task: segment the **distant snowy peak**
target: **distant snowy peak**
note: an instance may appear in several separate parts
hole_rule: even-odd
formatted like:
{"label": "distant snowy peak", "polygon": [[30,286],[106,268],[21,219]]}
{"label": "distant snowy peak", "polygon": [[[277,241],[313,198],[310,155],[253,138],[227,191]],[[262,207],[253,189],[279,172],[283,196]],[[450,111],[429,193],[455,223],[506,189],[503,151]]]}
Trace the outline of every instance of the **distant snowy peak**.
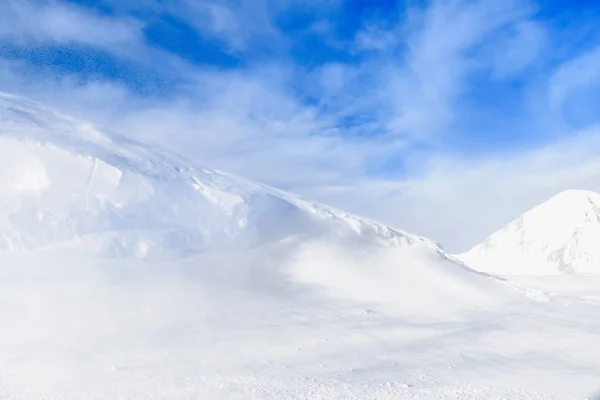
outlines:
{"label": "distant snowy peak", "polygon": [[594,192],[581,190],[567,190],[527,212],[468,252],[457,257],[476,269],[488,272],[504,274],[545,274],[583,272],[600,273],[600,194]]}
{"label": "distant snowy peak", "polygon": [[83,247],[102,255],[120,257],[160,257],[226,249],[260,246],[294,237],[318,237],[326,235],[379,243],[388,246],[408,246],[420,243],[441,254],[437,244],[427,239],[396,230],[370,220],[345,213],[260,184],[244,180],[206,167],[154,147],[100,132],[91,125],[60,114],[40,104],[15,96],[0,93],[0,251],[19,251],[61,246]]}

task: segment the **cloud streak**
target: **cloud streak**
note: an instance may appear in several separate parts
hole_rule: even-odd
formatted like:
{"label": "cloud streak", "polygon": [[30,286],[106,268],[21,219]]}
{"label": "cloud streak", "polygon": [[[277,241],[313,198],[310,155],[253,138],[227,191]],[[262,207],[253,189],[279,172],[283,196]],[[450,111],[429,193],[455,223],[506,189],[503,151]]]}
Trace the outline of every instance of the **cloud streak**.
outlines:
{"label": "cloud streak", "polygon": [[118,19],[100,16],[79,7],[55,1],[46,2],[41,5],[22,0],[9,0],[0,4],[0,38],[7,42],[22,45],[40,46],[46,44],[83,45],[121,52],[126,48],[130,49],[143,43],[141,32],[143,25],[140,21],[130,18]]}

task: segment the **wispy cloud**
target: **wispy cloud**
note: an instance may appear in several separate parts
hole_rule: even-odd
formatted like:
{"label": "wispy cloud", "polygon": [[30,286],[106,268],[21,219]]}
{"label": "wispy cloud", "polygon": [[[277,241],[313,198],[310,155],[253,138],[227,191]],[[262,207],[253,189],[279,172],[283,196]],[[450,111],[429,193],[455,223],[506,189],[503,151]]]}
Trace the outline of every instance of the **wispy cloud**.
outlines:
{"label": "wispy cloud", "polygon": [[0,5],[0,37],[3,41],[21,45],[34,45],[55,44],[72,45],[77,44],[102,48],[114,51],[122,51],[125,47],[130,49],[143,43],[141,32],[143,25],[140,21],[130,18],[121,18],[117,19],[98,15],[83,8],[57,1],[43,2],[39,4],[24,0],[7,0]]}
{"label": "wispy cloud", "polygon": [[499,43],[494,48],[492,52],[494,74],[499,78],[504,78],[516,75],[523,72],[524,69],[535,63],[539,54],[540,54],[547,43],[547,35],[542,24],[528,20],[513,25],[499,40]]}
{"label": "wispy cloud", "polygon": [[600,46],[588,51],[571,60],[567,61],[558,68],[550,80],[549,93],[549,98],[551,106],[558,112],[562,113],[569,103],[575,103],[584,109],[589,109],[590,105],[596,112],[596,107],[589,104],[590,98],[597,99],[599,98],[592,95],[600,89]]}

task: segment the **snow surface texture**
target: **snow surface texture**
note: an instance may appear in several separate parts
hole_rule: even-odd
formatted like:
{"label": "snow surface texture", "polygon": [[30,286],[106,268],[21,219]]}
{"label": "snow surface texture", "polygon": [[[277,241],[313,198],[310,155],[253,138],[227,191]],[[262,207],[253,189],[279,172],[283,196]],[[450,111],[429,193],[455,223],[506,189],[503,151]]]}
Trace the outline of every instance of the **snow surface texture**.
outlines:
{"label": "snow surface texture", "polygon": [[600,387],[600,323],[587,317],[600,311],[595,279],[564,281],[508,280],[473,271],[444,253],[437,243],[255,183],[249,182],[123,138],[103,134],[92,127],[56,113],[40,105],[9,95],[0,95],[0,319],[0,399],[212,399],[582,399]]}
{"label": "snow surface texture", "polygon": [[600,194],[594,192],[579,190],[569,190],[557,195],[548,201],[534,208],[510,223],[501,230],[493,234],[485,241],[468,252],[457,257],[478,270],[499,274],[552,274],[581,272],[600,273]]}

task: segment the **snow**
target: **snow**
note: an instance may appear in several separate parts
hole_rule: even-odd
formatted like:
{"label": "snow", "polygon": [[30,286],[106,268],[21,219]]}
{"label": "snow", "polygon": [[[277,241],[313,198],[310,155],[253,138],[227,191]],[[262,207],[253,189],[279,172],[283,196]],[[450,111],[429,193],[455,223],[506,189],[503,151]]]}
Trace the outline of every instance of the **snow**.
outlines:
{"label": "snow", "polygon": [[158,149],[105,133],[35,103],[9,95],[0,95],[0,320],[0,399],[263,399],[583,399],[599,388],[600,352],[599,322],[588,317],[599,311],[598,277],[501,278],[473,270],[445,253],[436,242],[221,172]]}
{"label": "snow", "polygon": [[122,138],[108,138],[89,126],[60,115],[34,103],[5,95],[0,97],[0,116],[2,120],[0,139],[2,154],[0,184],[3,194],[0,200],[7,205],[0,216],[0,236],[12,244],[11,250],[34,250],[44,247],[62,245],[72,241],[104,241],[102,255],[124,256],[129,254],[123,246],[112,243],[121,237],[121,232],[148,247],[148,254],[178,256],[215,249],[244,248],[275,241],[294,235],[331,236],[359,236],[364,239],[403,246],[419,242],[439,253],[438,245],[434,242],[314,203],[260,184],[249,182]]}
{"label": "snow", "polygon": [[594,192],[581,190],[568,190],[557,195],[551,199],[527,212],[468,252],[457,257],[478,270],[499,274],[518,274],[531,275],[581,272],[600,273],[600,199],[600,194]]}

